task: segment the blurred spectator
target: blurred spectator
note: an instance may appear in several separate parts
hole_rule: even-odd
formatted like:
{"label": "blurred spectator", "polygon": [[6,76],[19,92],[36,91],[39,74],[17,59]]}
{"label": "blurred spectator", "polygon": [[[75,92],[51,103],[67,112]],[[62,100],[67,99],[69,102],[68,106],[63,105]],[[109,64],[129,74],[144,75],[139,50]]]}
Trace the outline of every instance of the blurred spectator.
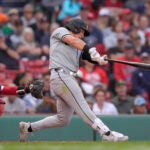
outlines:
{"label": "blurred spectator", "polygon": [[150,54],[150,30],[148,31],[146,31],[145,34],[145,39],[146,39],[145,43],[142,48],[142,52],[145,52]]}
{"label": "blurred spectator", "polygon": [[[133,71],[135,71],[136,68],[128,65],[118,63],[114,63],[113,69],[114,73],[115,80],[118,81],[122,80],[126,81],[128,88],[129,91],[127,91],[131,93],[132,91],[132,84],[131,80]],[[140,60],[140,58],[136,56],[135,57],[134,47],[133,49],[133,44],[129,43],[127,43],[125,47],[123,53],[124,51],[124,56],[122,56],[117,59],[125,61],[139,62]]]}
{"label": "blurred spectator", "polygon": [[125,81],[121,81],[121,80],[117,82],[116,82],[115,86],[116,96],[112,98],[111,102],[115,105],[120,115],[121,114],[130,114],[133,107],[134,99],[134,97],[129,96],[127,93],[128,90],[127,85]]}
{"label": "blurred spectator", "polygon": [[23,28],[22,20],[20,19],[18,19],[14,21],[14,28],[13,26],[14,30],[13,33],[9,35],[6,39],[6,42],[8,46],[16,50],[16,49],[20,43],[21,41],[22,34]]}
{"label": "blurred spectator", "polygon": [[[150,99],[149,101],[150,97],[150,74],[149,70],[146,70],[144,69],[139,68],[133,72],[132,79],[132,88],[135,95],[142,95],[147,101],[147,105],[149,112],[150,110]],[[140,57],[141,57],[141,62],[143,63],[150,64],[150,54],[149,54],[145,52],[143,53],[142,53]]]}
{"label": "blurred spectator", "polygon": [[6,104],[5,103],[4,110],[4,114],[8,114],[11,115],[16,114],[20,114],[25,113],[25,105],[24,101],[19,98],[20,97],[14,96],[6,96],[8,97],[4,97],[4,100]]}
{"label": "blurred spectator", "polygon": [[44,19],[44,13],[40,11],[36,11],[35,14],[35,21],[37,21],[33,24],[32,24],[28,26],[30,27],[35,31],[38,29],[36,28],[40,28],[40,21],[43,17]]}
{"label": "blurred spectator", "polygon": [[87,15],[89,11],[89,10],[88,6],[87,6],[83,4],[81,6],[77,17],[78,17],[84,20],[85,22],[86,20]]}
{"label": "blurred spectator", "polygon": [[49,72],[47,73],[45,73],[42,78],[45,84],[43,95],[43,102],[36,108],[36,112],[39,113],[56,113],[56,97],[52,90],[51,91],[50,84],[50,77]]}
{"label": "blurred spectator", "polygon": [[61,8],[60,12],[58,16],[58,18],[57,18],[60,23],[67,21],[69,18],[77,16],[79,12],[81,6],[79,2],[77,1],[79,0],[64,0],[64,1]]}
{"label": "blurred spectator", "polygon": [[50,38],[51,34],[55,29],[59,27],[59,24],[55,22],[53,22],[52,24],[51,22],[49,29],[49,33],[46,33],[41,39],[41,43],[40,43],[42,50],[42,56],[46,56],[46,59],[50,58],[49,57],[50,43]]}
{"label": "blurred spectator", "polygon": [[6,39],[2,31],[0,29],[0,62],[5,64],[8,70],[9,69],[19,69],[19,57],[18,53],[6,45]]}
{"label": "blurred spectator", "polygon": [[96,65],[91,63],[87,61],[84,61],[84,66],[80,67],[79,70],[79,77],[81,81],[81,86],[86,95],[91,95],[93,91],[93,87],[97,84],[98,84],[98,83],[103,85],[104,88],[107,88],[109,81],[108,77],[105,71],[101,68],[99,67],[101,66],[96,66]]}
{"label": "blurred spectator", "polygon": [[49,26],[47,18],[44,16],[42,16],[44,17],[38,20],[38,25],[36,30],[35,31],[35,38],[36,42],[41,43],[42,39],[48,32],[48,26]]}
{"label": "blurred spectator", "polygon": [[101,8],[99,11],[97,20],[96,24],[97,22],[97,27],[102,31],[103,35],[104,38],[110,35],[111,34],[111,30],[109,26],[110,21],[111,17],[111,14],[108,8]]}
{"label": "blurred spectator", "polygon": [[143,46],[146,40],[145,39],[145,32],[148,30],[150,30],[148,17],[145,15],[140,15],[139,18],[138,23],[139,21],[138,29],[139,27],[138,31],[138,35],[139,35],[141,39],[142,44]]}
{"label": "blurred spectator", "polygon": [[97,88],[97,92],[96,90],[94,94],[95,98],[95,103],[93,105],[92,111],[97,115],[118,115],[118,112],[115,106],[115,105],[110,102],[107,102],[106,99],[105,94],[105,90],[101,88],[99,88],[98,90]]}
{"label": "blurred spectator", "polygon": [[17,51],[20,55],[21,58],[25,58],[30,60],[40,58],[42,52],[40,47],[39,47],[38,43],[35,42],[34,32],[33,32],[32,28],[26,27],[28,28],[25,28],[22,34],[21,43],[19,43],[17,50]]}
{"label": "blurred spectator", "polygon": [[134,100],[133,113],[134,114],[142,115],[147,114],[146,101],[143,97],[139,96],[137,96]]}
{"label": "blurred spectator", "polygon": [[57,16],[64,1],[65,0],[41,0],[41,3],[42,9],[47,16],[48,20],[49,23],[50,21],[50,24],[53,20],[54,17],[56,19]]}
{"label": "blurred spectator", "polygon": [[16,29],[15,26],[16,19],[17,21],[19,18],[19,11],[18,10],[13,8],[14,9],[10,9],[8,13],[9,18],[9,22],[5,25],[2,27],[3,33],[8,36],[8,35],[12,34],[15,30]]}
{"label": "blurred spectator", "polygon": [[124,7],[124,2],[123,4],[122,0],[105,0],[104,2],[107,7],[120,7],[120,8]]}
{"label": "blurred spectator", "polygon": [[142,43],[141,38],[138,33],[138,28],[135,26],[130,26],[130,27],[127,31],[126,33],[128,34],[128,41],[132,43],[133,43],[134,48],[135,52],[135,54],[139,56],[141,54],[142,48]]}
{"label": "blurred spectator", "polygon": [[34,9],[32,5],[30,4],[26,4],[23,9],[23,16],[21,18],[23,22],[23,26],[25,27],[30,26],[36,23],[36,21],[34,15]]}
{"label": "blurred spectator", "polygon": [[103,43],[103,37],[102,33],[98,28],[95,22],[95,18],[93,13],[89,12],[87,15],[86,22],[88,26],[90,34],[90,35],[84,38],[84,39],[89,46],[92,47],[96,45],[97,44]]}
{"label": "blurred spectator", "polygon": [[133,14],[131,10],[127,8],[124,9],[123,8],[120,14],[119,13],[119,18],[123,24],[123,30],[126,31],[130,28],[132,22],[133,16]]}
{"label": "blurred spectator", "polygon": [[117,39],[118,41],[117,36],[119,34],[123,34],[123,23],[122,22],[118,20],[119,21],[115,20],[117,21],[112,24],[112,29],[110,30],[112,30],[110,34],[108,35],[110,36],[105,37],[104,40],[104,44],[107,49],[114,47],[118,46],[117,45]]}

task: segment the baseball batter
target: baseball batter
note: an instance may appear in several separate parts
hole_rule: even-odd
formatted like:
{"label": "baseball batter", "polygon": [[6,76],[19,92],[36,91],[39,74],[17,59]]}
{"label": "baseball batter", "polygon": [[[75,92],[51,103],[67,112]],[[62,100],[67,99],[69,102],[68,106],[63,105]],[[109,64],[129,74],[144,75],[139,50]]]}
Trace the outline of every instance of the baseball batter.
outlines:
{"label": "baseball batter", "polygon": [[37,131],[48,128],[60,127],[68,125],[74,112],[75,112],[82,118],[85,123],[95,130],[102,136],[102,140],[111,141],[127,141],[129,136],[124,136],[123,134],[110,130],[100,119],[96,117],[89,107],[83,95],[80,87],[74,76],[78,70],[79,66],[79,57],[90,62],[95,63],[102,65],[108,63],[104,59],[105,56],[100,56],[95,47],[89,48],[87,44],[82,40],[83,37],[89,35],[88,26],[80,19],[73,19],[68,21],[64,27],[57,28],[52,34],[50,40],[50,59],[51,81],[51,86],[58,98],[57,103],[57,115],[47,117],[39,121],[31,123],[21,122],[19,123],[20,133],[20,141],[25,141],[31,131],[32,132]]}

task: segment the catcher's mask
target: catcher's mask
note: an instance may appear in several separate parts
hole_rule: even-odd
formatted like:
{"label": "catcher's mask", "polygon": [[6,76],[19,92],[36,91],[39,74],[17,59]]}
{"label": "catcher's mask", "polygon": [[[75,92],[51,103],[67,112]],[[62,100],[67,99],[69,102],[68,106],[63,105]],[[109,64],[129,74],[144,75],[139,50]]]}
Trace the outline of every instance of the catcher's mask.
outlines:
{"label": "catcher's mask", "polygon": [[80,19],[76,18],[77,19],[73,19],[69,20],[65,25],[65,29],[66,28],[76,34],[79,33],[80,33],[81,29],[83,29],[85,31],[84,36],[88,36],[89,34],[88,27],[86,23]]}

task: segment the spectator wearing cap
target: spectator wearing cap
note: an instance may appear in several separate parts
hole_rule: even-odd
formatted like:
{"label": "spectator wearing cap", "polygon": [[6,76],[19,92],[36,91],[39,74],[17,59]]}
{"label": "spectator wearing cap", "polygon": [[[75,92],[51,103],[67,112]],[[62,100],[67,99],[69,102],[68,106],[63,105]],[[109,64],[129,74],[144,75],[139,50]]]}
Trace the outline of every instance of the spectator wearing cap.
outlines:
{"label": "spectator wearing cap", "polygon": [[15,21],[19,19],[19,11],[18,10],[13,8],[14,9],[10,9],[8,13],[8,17],[9,17],[8,23],[4,26],[3,27],[2,29],[4,34],[7,36],[13,33],[15,29]]}
{"label": "spectator wearing cap", "polygon": [[146,52],[150,54],[150,30],[149,30],[145,32],[145,39],[146,39],[145,43],[142,48],[142,52]]}
{"label": "spectator wearing cap", "polygon": [[33,5],[29,4],[26,4],[23,9],[23,16],[21,17],[23,24],[24,27],[28,27],[36,23],[36,21],[34,15],[34,10]]}
{"label": "spectator wearing cap", "polygon": [[111,31],[109,25],[110,20],[111,18],[111,14],[108,8],[101,8],[99,11],[97,20],[97,24],[98,28],[102,31],[104,38],[110,35]]}
{"label": "spectator wearing cap", "polygon": [[15,49],[16,50],[18,46],[21,41],[22,34],[23,28],[23,24],[21,19],[18,19],[14,21],[14,32],[7,37],[6,40],[7,45],[13,49]]}
{"label": "spectator wearing cap", "polygon": [[0,62],[6,65],[7,69],[19,69],[19,58],[20,58],[18,53],[13,49],[7,46],[6,43],[6,38],[1,29],[0,31]]}
{"label": "spectator wearing cap", "polygon": [[[132,88],[135,95],[140,95],[147,99],[148,101],[150,98],[150,72],[148,70],[144,70],[144,69],[139,68],[133,72],[132,77]],[[145,52],[143,52],[140,57],[141,58],[141,62],[143,63],[150,64],[150,54]],[[148,102],[148,109],[150,112],[150,102]]]}
{"label": "spectator wearing cap", "polygon": [[132,113],[134,114],[141,115],[147,114],[146,102],[145,98],[141,96],[137,96],[134,100],[134,104],[133,108],[132,112],[133,111]]}
{"label": "spectator wearing cap", "polygon": [[38,42],[40,44],[42,40],[43,36],[46,36],[44,35],[48,33],[48,29],[49,25],[48,20],[46,16],[44,16],[44,17],[39,19],[38,22],[39,23],[36,30],[35,31],[35,38],[36,42]]}
{"label": "spectator wearing cap", "polygon": [[99,30],[96,24],[96,20],[94,19],[96,19],[93,13],[89,12],[87,15],[86,19],[86,23],[87,23],[89,29],[90,35],[84,38],[84,39],[89,46],[92,47],[96,45],[97,44],[103,43],[103,36],[101,30]]}
{"label": "spectator wearing cap", "polygon": [[[116,81],[122,80],[126,81],[128,88],[129,91],[127,92],[132,92],[132,84],[131,82],[132,74],[135,70],[137,68],[127,65],[118,63],[114,63],[113,68],[114,76]],[[135,62],[139,62],[140,60],[141,59],[137,56],[135,56],[135,53],[134,48],[132,43],[127,43],[125,46],[123,51],[124,55],[119,57],[118,56],[118,60],[127,61]]]}
{"label": "spectator wearing cap", "polygon": [[120,115],[121,114],[130,114],[133,107],[134,99],[134,97],[132,97],[129,95],[128,94],[127,90],[128,91],[127,83],[125,81],[121,80],[119,81],[117,81],[115,85],[115,89],[116,95],[112,98],[111,102],[115,105]]}

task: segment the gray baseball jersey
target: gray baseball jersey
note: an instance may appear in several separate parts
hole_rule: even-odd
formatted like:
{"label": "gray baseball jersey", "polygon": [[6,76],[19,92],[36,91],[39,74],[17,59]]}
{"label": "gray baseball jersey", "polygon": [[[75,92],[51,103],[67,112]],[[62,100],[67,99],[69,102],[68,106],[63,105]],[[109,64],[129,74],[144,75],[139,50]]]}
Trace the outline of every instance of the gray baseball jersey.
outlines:
{"label": "gray baseball jersey", "polygon": [[50,69],[53,68],[62,68],[67,71],[70,71],[77,72],[77,71],[79,67],[79,58],[81,53],[82,52],[66,44],[62,41],[63,37],[71,33],[66,29],[67,28],[61,27],[57,29],[56,29],[51,36],[50,43],[51,43],[50,54]]}

